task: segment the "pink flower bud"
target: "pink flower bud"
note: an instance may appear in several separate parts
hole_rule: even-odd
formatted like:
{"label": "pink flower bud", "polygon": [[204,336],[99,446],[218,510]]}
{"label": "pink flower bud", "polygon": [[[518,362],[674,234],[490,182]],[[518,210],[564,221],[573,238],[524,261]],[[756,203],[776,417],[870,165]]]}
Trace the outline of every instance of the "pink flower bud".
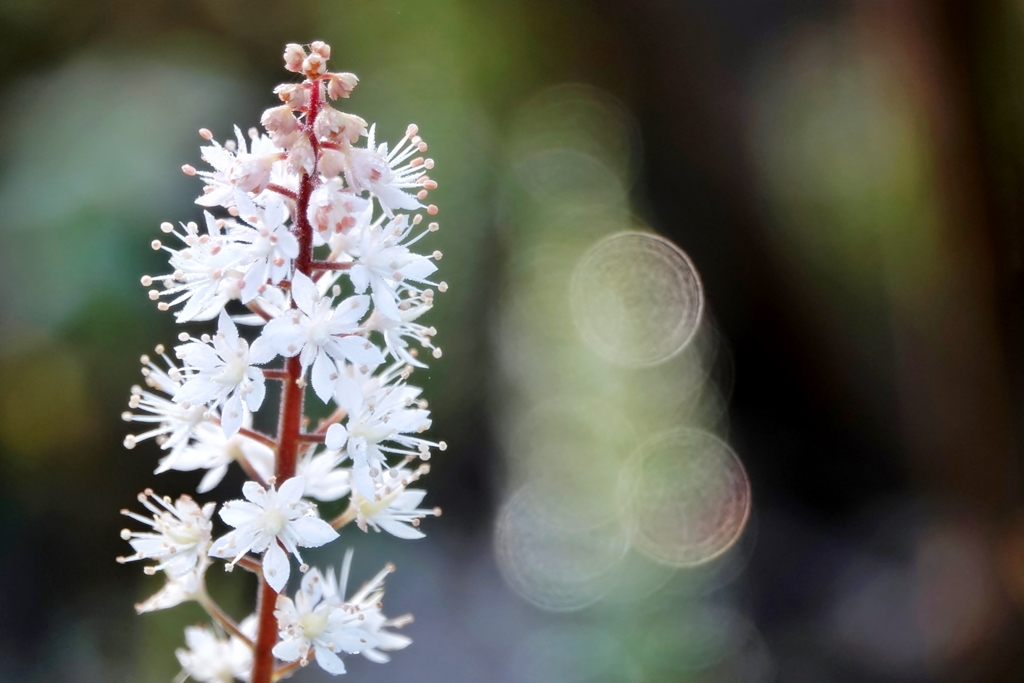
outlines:
{"label": "pink flower bud", "polygon": [[282,84],[275,87],[274,92],[287,106],[294,110],[300,110],[305,108],[308,103],[308,91],[302,84]]}
{"label": "pink flower bud", "polygon": [[344,98],[348,98],[358,82],[358,79],[353,73],[330,73],[326,75],[328,86],[327,91],[329,96],[333,99]]}
{"label": "pink flower bud", "polygon": [[301,45],[292,43],[287,45],[283,56],[286,69],[293,72],[298,72],[302,71],[303,62],[306,56],[305,51]]}
{"label": "pink flower bud", "polygon": [[301,67],[302,72],[311,80],[315,80],[321,77],[327,70],[326,60],[320,55],[314,52],[305,58]]}
{"label": "pink flower bud", "polygon": [[331,50],[330,46],[322,41],[315,41],[310,44],[310,50],[315,53],[321,56],[324,60],[328,60],[330,58]]}

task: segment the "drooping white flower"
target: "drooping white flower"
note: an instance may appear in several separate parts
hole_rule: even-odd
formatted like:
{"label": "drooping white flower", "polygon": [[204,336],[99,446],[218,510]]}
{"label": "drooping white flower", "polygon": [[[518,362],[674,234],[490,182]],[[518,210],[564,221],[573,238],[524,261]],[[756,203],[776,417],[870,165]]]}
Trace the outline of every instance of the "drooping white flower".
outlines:
{"label": "drooping white flower", "polygon": [[218,323],[218,332],[212,339],[212,345],[201,340],[193,340],[175,348],[176,356],[186,363],[182,370],[185,380],[172,399],[179,404],[202,404],[221,409],[222,426],[226,437],[235,434],[241,426],[243,418],[243,400],[250,410],[258,410],[265,395],[265,382],[262,370],[250,364],[250,355],[248,343],[238,335],[237,329],[225,311],[221,311]]}
{"label": "drooping white flower", "polygon": [[[196,427],[193,432],[193,440],[186,446],[161,459],[155,473],[159,474],[169,470],[188,471],[203,469],[208,470],[197,487],[197,493],[207,493],[221,482],[232,462],[238,462],[249,465],[263,476],[268,478],[273,472],[275,455],[272,449],[260,442],[237,433],[228,438],[220,426],[207,422]],[[243,408],[244,412],[242,426],[251,427],[251,413]]]}
{"label": "drooping white flower", "polygon": [[[252,648],[241,639],[233,635],[223,638],[211,630],[203,626],[191,626],[185,628],[185,639],[187,648],[179,648],[174,652],[182,668],[182,675],[203,683],[229,683],[235,679],[248,680],[252,665]],[[257,622],[254,614],[239,623],[239,630],[252,640],[256,638]]]}
{"label": "drooping white flower", "polygon": [[213,167],[214,171],[198,171],[197,175],[207,183],[204,192],[195,202],[204,207],[221,206],[227,208],[236,206],[239,196],[251,192],[259,196],[271,184],[279,185],[286,189],[294,191],[297,186],[297,177],[287,171],[286,166],[282,161],[285,157],[284,151],[276,146],[269,137],[256,135],[254,130],[250,130],[251,152],[240,129],[235,126],[235,141],[230,141],[223,146],[211,139],[211,144],[201,148],[201,158]]}
{"label": "drooping white flower", "polygon": [[351,504],[357,511],[356,523],[365,532],[371,527],[378,531],[382,530],[402,539],[421,539],[425,534],[418,529],[419,520],[428,515],[438,515],[440,511],[436,508],[417,508],[424,498],[426,491],[406,488],[429,470],[425,465],[415,471],[401,470],[387,472],[384,477],[385,483],[383,489],[377,492],[375,499],[369,499],[363,496],[358,489],[352,492]]}
{"label": "drooping white flower", "polygon": [[342,301],[335,307],[331,296],[321,296],[317,287],[306,275],[296,272],[292,281],[292,296],[298,308],[267,323],[260,337],[254,344],[254,348],[261,356],[266,355],[266,349],[271,349],[274,353],[289,357],[299,354],[303,371],[312,366],[311,378],[314,391],[326,403],[334,389],[336,368],[331,359],[348,360],[358,365],[376,366],[384,360],[383,355],[375,345],[363,336],[360,322],[369,308],[369,298],[365,296],[353,296]]}
{"label": "drooping white flower", "polygon": [[414,155],[428,148],[419,136],[416,126],[409,126],[404,136],[389,154],[386,142],[375,146],[375,126],[370,127],[366,148],[350,148],[348,155],[348,164],[344,172],[347,183],[358,192],[370,191],[376,196],[385,214],[391,218],[396,210],[414,211],[425,207],[415,195],[406,193],[406,189],[422,190],[429,181],[426,177],[426,171],[434,162],[417,157],[406,163]]}
{"label": "drooping white flower", "polygon": [[144,277],[142,281],[146,286],[162,281],[164,290],[151,289],[149,295],[152,300],[169,297],[170,301],[160,302],[159,307],[163,311],[184,302],[183,308],[174,315],[179,323],[195,320],[209,320],[216,316],[227,302],[240,296],[239,283],[248,258],[245,252],[236,241],[222,231],[223,221],[217,220],[208,212],[204,212],[207,229],[206,234],[200,234],[197,226],[193,221],[183,225],[183,232],[178,232],[170,222],[160,225],[164,232],[175,236],[185,245],[180,249],[174,249],[156,240],[154,247],[168,252],[172,272],[167,275]]}
{"label": "drooping white flower", "polygon": [[214,416],[202,405],[182,405],[170,399],[180,388],[183,378],[180,370],[166,354],[161,344],[155,350],[167,365],[166,370],[156,365],[148,355],[141,356],[145,384],[154,391],[148,391],[140,386],[132,386],[129,407],[142,413],[123,412],[122,417],[125,421],[156,425],[141,434],[125,436],[124,443],[126,448],[133,449],[139,441],[154,437],[162,449],[170,450],[169,458],[175,457],[186,447],[196,428]]}
{"label": "drooping white flower", "polygon": [[408,617],[389,620],[380,612],[384,578],[395,569],[390,564],[348,600],[342,601],[352,555],[350,550],[346,555],[340,587],[335,580],[332,569],[324,577],[316,568],[307,573],[294,600],[282,594],[278,597],[275,614],[280,632],[280,640],[273,650],[273,654],[281,661],[306,663],[312,648],[317,662],[324,670],[335,675],[346,673],[339,653],[362,654],[372,661],[383,662],[389,659],[383,651],[403,649],[412,641],[408,638],[384,629],[391,627],[399,627],[408,622]]}
{"label": "drooping white flower", "polygon": [[135,605],[135,609],[138,614],[174,607],[185,602],[202,599],[205,590],[203,586],[203,575],[208,565],[204,564],[192,571],[180,577],[170,577],[162,588],[156,593],[144,601]]}
{"label": "drooping white flower", "polygon": [[248,552],[264,553],[262,564],[265,579],[275,591],[280,592],[290,576],[290,564],[286,553],[291,553],[302,563],[298,547],[318,547],[337,538],[338,534],[332,527],[317,516],[316,507],[301,499],[306,484],[302,477],[292,477],[277,490],[272,485],[268,490],[251,481],[243,485],[244,500],[229,501],[221,508],[220,515],[223,520],[236,529],[214,543],[211,557],[232,558],[232,566]]}
{"label": "drooping white flower", "polygon": [[147,517],[125,509],[121,513],[149,527],[153,531],[133,531],[125,528],[121,533],[122,538],[130,543],[135,553],[130,556],[117,558],[120,563],[147,559],[156,560],[157,564],[145,567],[147,575],[162,571],[172,578],[180,578],[205,567],[209,548],[211,543],[212,515],[216,506],[213,502],[200,507],[190,496],[182,495],[173,504],[170,497],[159,497],[150,488],[139,494],[138,499],[152,515]]}
{"label": "drooping white flower", "polygon": [[431,350],[436,358],[440,353],[433,344],[433,337],[436,333],[436,328],[415,322],[418,318],[431,309],[433,305],[433,290],[426,290],[417,296],[403,299],[398,307],[398,320],[382,315],[376,308],[363,326],[383,335],[387,352],[396,360],[417,367],[427,367],[424,363],[418,359],[418,352],[414,349],[410,349],[408,339],[416,341],[421,348]]}

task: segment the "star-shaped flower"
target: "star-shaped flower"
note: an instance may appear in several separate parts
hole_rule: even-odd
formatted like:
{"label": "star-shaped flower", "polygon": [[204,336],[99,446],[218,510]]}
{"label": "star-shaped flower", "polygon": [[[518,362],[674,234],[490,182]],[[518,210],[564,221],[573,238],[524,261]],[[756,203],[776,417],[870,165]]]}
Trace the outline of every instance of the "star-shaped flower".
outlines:
{"label": "star-shaped flower", "polygon": [[251,481],[243,485],[244,500],[229,501],[221,508],[220,515],[223,520],[236,529],[214,543],[211,555],[220,558],[232,558],[232,566],[248,552],[264,553],[262,564],[265,579],[275,591],[281,592],[290,574],[290,565],[287,553],[291,553],[302,563],[298,547],[319,547],[337,538],[338,534],[330,525],[318,517],[315,506],[301,499],[306,484],[303,477],[294,477],[286,481],[277,491],[272,485],[268,490]]}

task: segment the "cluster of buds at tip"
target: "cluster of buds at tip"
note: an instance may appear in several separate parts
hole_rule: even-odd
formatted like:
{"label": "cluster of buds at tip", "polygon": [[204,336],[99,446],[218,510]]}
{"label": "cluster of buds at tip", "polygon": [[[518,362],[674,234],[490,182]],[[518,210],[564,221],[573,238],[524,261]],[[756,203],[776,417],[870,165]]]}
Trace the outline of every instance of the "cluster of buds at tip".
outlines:
{"label": "cluster of buds at tip", "polygon": [[[426,199],[438,185],[428,174],[435,166],[414,123],[394,145],[377,142],[376,128],[358,116],[335,109],[330,102],[349,97],[359,80],[351,73],[328,71],[329,44],[286,45],[284,68],[305,78],[273,89],[282,104],[268,108],[260,118],[263,132],[253,128],[221,143],[209,129],[201,129],[203,170],[186,163],[183,173],[203,180],[202,221],[162,224],[152,247],[168,254],[169,273],[141,278],[160,310],[173,311],[178,323],[214,322],[215,330],[180,333],[179,344],[142,358],[144,385],[133,387],[124,420],[145,426],[124,439],[129,449],[150,438],[164,453],[155,470],[204,471],[196,493],[205,494],[220,486],[228,469],[238,466],[248,478],[240,494],[220,506],[146,492],[138,498],[149,514],[124,513],[148,529],[121,532],[135,552],[119,561],[152,560],[145,572],[166,576],[164,588],[136,608],[142,613],[194,600],[206,609],[217,628],[191,627],[186,632],[187,649],[176,652],[184,674],[198,680],[247,679],[255,683],[281,679],[313,657],[327,672],[344,673],[341,655],[359,653],[379,663],[411,641],[394,631],[412,619],[383,617],[380,601],[389,567],[346,599],[351,554],[346,554],[339,581],[332,570],[309,569],[300,550],[335,542],[343,526],[410,539],[423,537],[420,521],[441,511],[420,506],[426,491],[410,487],[430,470],[425,461],[445,444],[425,437],[432,419],[420,389],[410,383],[414,370],[425,367],[423,350],[439,359],[435,328],[420,321],[448,285],[433,278],[441,251],[418,252],[412,247],[439,227],[422,219],[439,213]],[[254,572],[261,579],[257,612],[237,622],[214,603],[205,588],[205,573],[218,562]],[[264,433],[254,428],[254,413],[266,409],[267,385],[281,385],[276,433]],[[307,400],[326,403],[328,417],[315,424],[304,413]],[[321,518],[319,503],[343,503],[337,518]],[[288,595],[293,562],[304,577],[293,599]],[[232,529],[224,536],[212,538],[214,513]]]}

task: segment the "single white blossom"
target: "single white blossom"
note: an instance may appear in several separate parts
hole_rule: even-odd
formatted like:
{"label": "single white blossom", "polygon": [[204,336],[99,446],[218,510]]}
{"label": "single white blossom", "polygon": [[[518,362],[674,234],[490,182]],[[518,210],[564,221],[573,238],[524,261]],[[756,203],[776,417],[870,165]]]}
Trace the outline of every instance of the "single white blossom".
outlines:
{"label": "single white blossom", "polygon": [[418,529],[419,522],[424,516],[441,514],[438,508],[429,509],[417,507],[425,496],[426,490],[408,489],[408,485],[427,472],[429,468],[425,465],[414,472],[406,470],[389,471],[384,477],[385,483],[382,490],[378,491],[373,499],[364,497],[358,489],[352,491],[351,504],[357,511],[356,523],[365,532],[371,527],[378,531],[383,530],[401,539],[416,539],[424,537],[424,533]]}
{"label": "single white blossom", "polygon": [[133,449],[138,442],[150,438],[155,438],[162,449],[171,451],[167,458],[173,458],[186,448],[195,429],[214,416],[202,405],[183,405],[172,401],[173,395],[180,389],[183,378],[180,370],[166,354],[162,344],[155,349],[166,365],[166,370],[155,364],[148,355],[141,356],[142,368],[145,384],[154,391],[149,391],[139,386],[132,386],[129,404],[130,409],[144,411],[140,414],[126,411],[121,416],[125,421],[156,425],[147,431],[140,434],[126,436],[123,443],[126,448]]}
{"label": "single white blossom", "polygon": [[412,641],[405,636],[386,630],[390,627],[400,627],[409,621],[408,617],[389,620],[380,612],[384,578],[395,569],[390,564],[347,601],[342,600],[351,560],[351,550],[346,555],[340,587],[334,578],[333,571],[329,570],[326,577],[313,568],[304,578],[294,600],[284,595],[278,597],[275,614],[280,632],[280,640],[272,651],[277,658],[289,662],[306,662],[312,649],[315,660],[327,672],[336,675],[345,673],[344,664],[338,654],[362,654],[371,661],[384,662],[389,659],[384,650],[397,650],[405,647]]}
{"label": "single white blossom", "polygon": [[275,591],[281,592],[291,574],[287,553],[291,553],[302,563],[298,547],[318,547],[337,538],[338,534],[331,526],[318,517],[314,506],[302,500],[305,483],[303,477],[292,477],[277,490],[272,485],[268,490],[254,482],[246,482],[243,486],[244,501],[236,500],[225,503],[220,512],[221,519],[236,529],[214,543],[211,555],[220,558],[232,558],[232,566],[248,552],[264,553],[262,564],[265,579]]}
{"label": "single white blossom", "polygon": [[286,357],[299,355],[303,371],[312,366],[311,376],[314,392],[325,402],[331,397],[336,377],[336,368],[331,359],[348,360],[358,365],[376,366],[385,360],[378,348],[361,334],[360,322],[369,308],[369,298],[365,296],[352,296],[332,307],[333,297],[321,296],[316,284],[302,273],[296,273],[292,282],[292,295],[297,308],[267,323],[260,337],[254,344],[254,348],[261,356],[266,355],[266,349]]}
{"label": "single white blossom", "polygon": [[226,313],[221,311],[218,323],[218,332],[212,339],[212,345],[201,340],[194,340],[175,348],[176,356],[186,364],[182,369],[185,380],[172,399],[182,405],[204,404],[213,407],[220,407],[222,424],[225,435],[229,436],[238,432],[243,420],[243,400],[250,410],[255,411],[259,409],[265,395],[265,382],[262,369],[251,365],[248,343],[238,335],[237,329]]}
{"label": "single white blossom", "polygon": [[170,578],[180,578],[205,566],[211,541],[211,518],[216,506],[213,502],[200,507],[190,496],[182,495],[173,504],[170,497],[159,497],[150,488],[139,494],[138,499],[152,515],[147,517],[125,509],[121,513],[149,527],[153,531],[133,531],[125,528],[121,533],[122,538],[130,543],[135,553],[130,556],[117,558],[120,563],[149,559],[156,560],[157,564],[145,567],[148,575],[164,570]]}
{"label": "single white blossom", "polygon": [[[235,679],[244,680],[248,679],[252,666],[252,650],[250,645],[234,635],[223,638],[211,630],[203,626],[191,626],[185,628],[185,640],[187,648],[179,648],[174,652],[182,668],[181,681],[187,677],[202,683],[229,683]],[[239,624],[239,630],[251,640],[255,639],[258,623],[255,615],[251,615]]]}

